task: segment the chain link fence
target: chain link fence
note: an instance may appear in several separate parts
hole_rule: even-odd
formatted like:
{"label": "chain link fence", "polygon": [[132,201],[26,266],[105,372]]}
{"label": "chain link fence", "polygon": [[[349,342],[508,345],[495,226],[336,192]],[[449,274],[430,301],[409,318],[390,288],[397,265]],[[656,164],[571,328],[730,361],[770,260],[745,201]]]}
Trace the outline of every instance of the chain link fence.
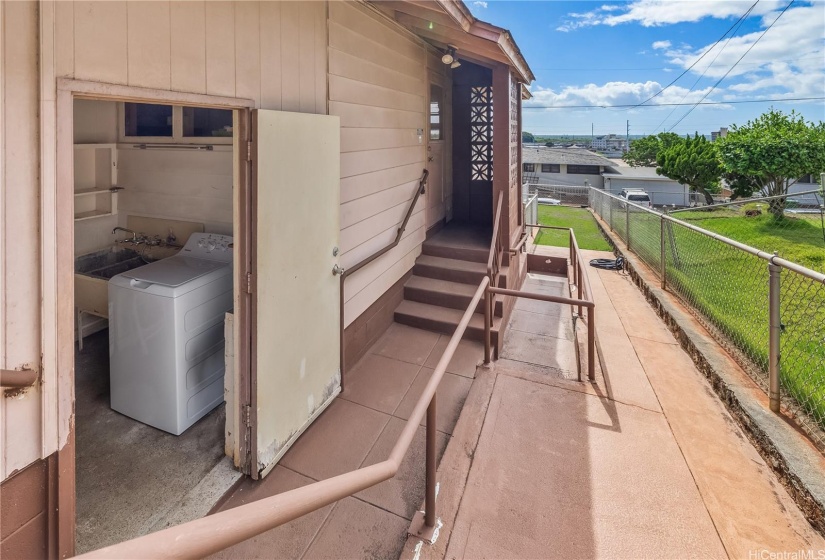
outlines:
{"label": "chain link fence", "polygon": [[[665,288],[680,298],[703,325],[739,362],[766,391],[770,388],[772,358],[776,364],[776,373],[784,404],[792,411],[811,436],[821,445],[825,445],[825,293],[825,274],[731,239],[697,225],[698,220],[683,220],[633,204],[599,189],[590,189],[590,206],[610,230],[658,276]],[[771,289],[776,290],[775,297],[779,320],[774,326],[778,342],[771,352]],[[773,264],[779,276],[777,287],[771,288],[769,265]],[[692,213],[677,213],[680,218]]]}

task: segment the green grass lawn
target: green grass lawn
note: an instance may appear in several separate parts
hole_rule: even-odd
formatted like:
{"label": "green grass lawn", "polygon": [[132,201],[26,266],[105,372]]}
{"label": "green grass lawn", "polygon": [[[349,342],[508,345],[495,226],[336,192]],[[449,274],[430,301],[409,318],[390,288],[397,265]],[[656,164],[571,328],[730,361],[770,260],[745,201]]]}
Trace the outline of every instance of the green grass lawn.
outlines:
{"label": "green grass lawn", "polygon": [[678,212],[674,217],[769,253],[777,251],[781,257],[816,271],[825,272],[825,242],[819,215],[803,215],[787,213],[784,219],[777,221],[767,212],[755,217],[745,217],[740,214],[734,217],[724,212],[702,211]]}
{"label": "green grass lawn", "polygon": [[[610,246],[602,235],[595,220],[588,209],[575,207],[543,205],[538,205],[538,221],[540,225],[554,226],[568,228],[573,228],[580,249],[610,251]],[[566,231],[556,230],[541,230],[536,237],[536,244],[563,247],[569,247],[569,235]]]}

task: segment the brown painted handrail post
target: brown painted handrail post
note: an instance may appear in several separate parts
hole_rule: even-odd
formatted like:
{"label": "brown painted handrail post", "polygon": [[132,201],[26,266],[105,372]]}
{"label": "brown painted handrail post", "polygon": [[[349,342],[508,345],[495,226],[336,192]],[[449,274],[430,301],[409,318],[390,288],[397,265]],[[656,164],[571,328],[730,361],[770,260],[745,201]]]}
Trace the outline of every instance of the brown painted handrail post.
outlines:
{"label": "brown painted handrail post", "polygon": [[587,314],[588,340],[587,342],[588,346],[588,377],[591,382],[595,381],[595,307],[589,307]]}
{"label": "brown painted handrail post", "polygon": [[490,364],[491,356],[491,329],[492,317],[491,311],[492,307],[491,302],[493,297],[488,287],[485,291],[484,308],[484,322],[485,326],[484,339],[484,364],[486,365]]}
{"label": "brown painted handrail post", "polygon": [[436,484],[437,462],[437,448],[436,444],[437,436],[436,426],[437,406],[437,393],[434,393],[427,410],[426,431],[426,484],[425,507],[425,526],[428,528],[434,528],[436,523]]}
{"label": "brown painted handrail post", "polygon": [[4,388],[25,388],[34,385],[38,378],[38,373],[35,371],[30,369],[14,370],[8,370],[4,369],[0,371],[0,385]]}

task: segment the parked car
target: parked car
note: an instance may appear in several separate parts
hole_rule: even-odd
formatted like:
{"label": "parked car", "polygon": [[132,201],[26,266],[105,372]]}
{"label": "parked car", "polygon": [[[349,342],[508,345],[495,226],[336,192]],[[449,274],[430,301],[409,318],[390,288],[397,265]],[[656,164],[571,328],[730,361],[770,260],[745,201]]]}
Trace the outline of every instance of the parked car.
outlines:
{"label": "parked car", "polygon": [[652,202],[647,192],[640,189],[623,189],[620,194],[621,197],[631,202],[641,206],[652,208]]}

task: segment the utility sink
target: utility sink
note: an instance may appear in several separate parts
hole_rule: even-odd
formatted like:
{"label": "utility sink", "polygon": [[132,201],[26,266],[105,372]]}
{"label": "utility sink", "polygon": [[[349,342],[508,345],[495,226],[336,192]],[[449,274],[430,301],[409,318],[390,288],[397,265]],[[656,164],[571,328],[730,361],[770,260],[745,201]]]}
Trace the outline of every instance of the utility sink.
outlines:
{"label": "utility sink", "polygon": [[107,280],[118,274],[140,267],[153,261],[144,257],[133,249],[124,248],[116,251],[105,250],[78,257],[75,262],[75,273],[83,275]]}
{"label": "utility sink", "polygon": [[146,258],[137,251],[126,247],[113,250],[107,249],[76,258],[75,263],[75,306],[78,312],[78,317],[85,313],[101,317],[108,318],[108,281],[116,275],[143,266],[158,259]]}

